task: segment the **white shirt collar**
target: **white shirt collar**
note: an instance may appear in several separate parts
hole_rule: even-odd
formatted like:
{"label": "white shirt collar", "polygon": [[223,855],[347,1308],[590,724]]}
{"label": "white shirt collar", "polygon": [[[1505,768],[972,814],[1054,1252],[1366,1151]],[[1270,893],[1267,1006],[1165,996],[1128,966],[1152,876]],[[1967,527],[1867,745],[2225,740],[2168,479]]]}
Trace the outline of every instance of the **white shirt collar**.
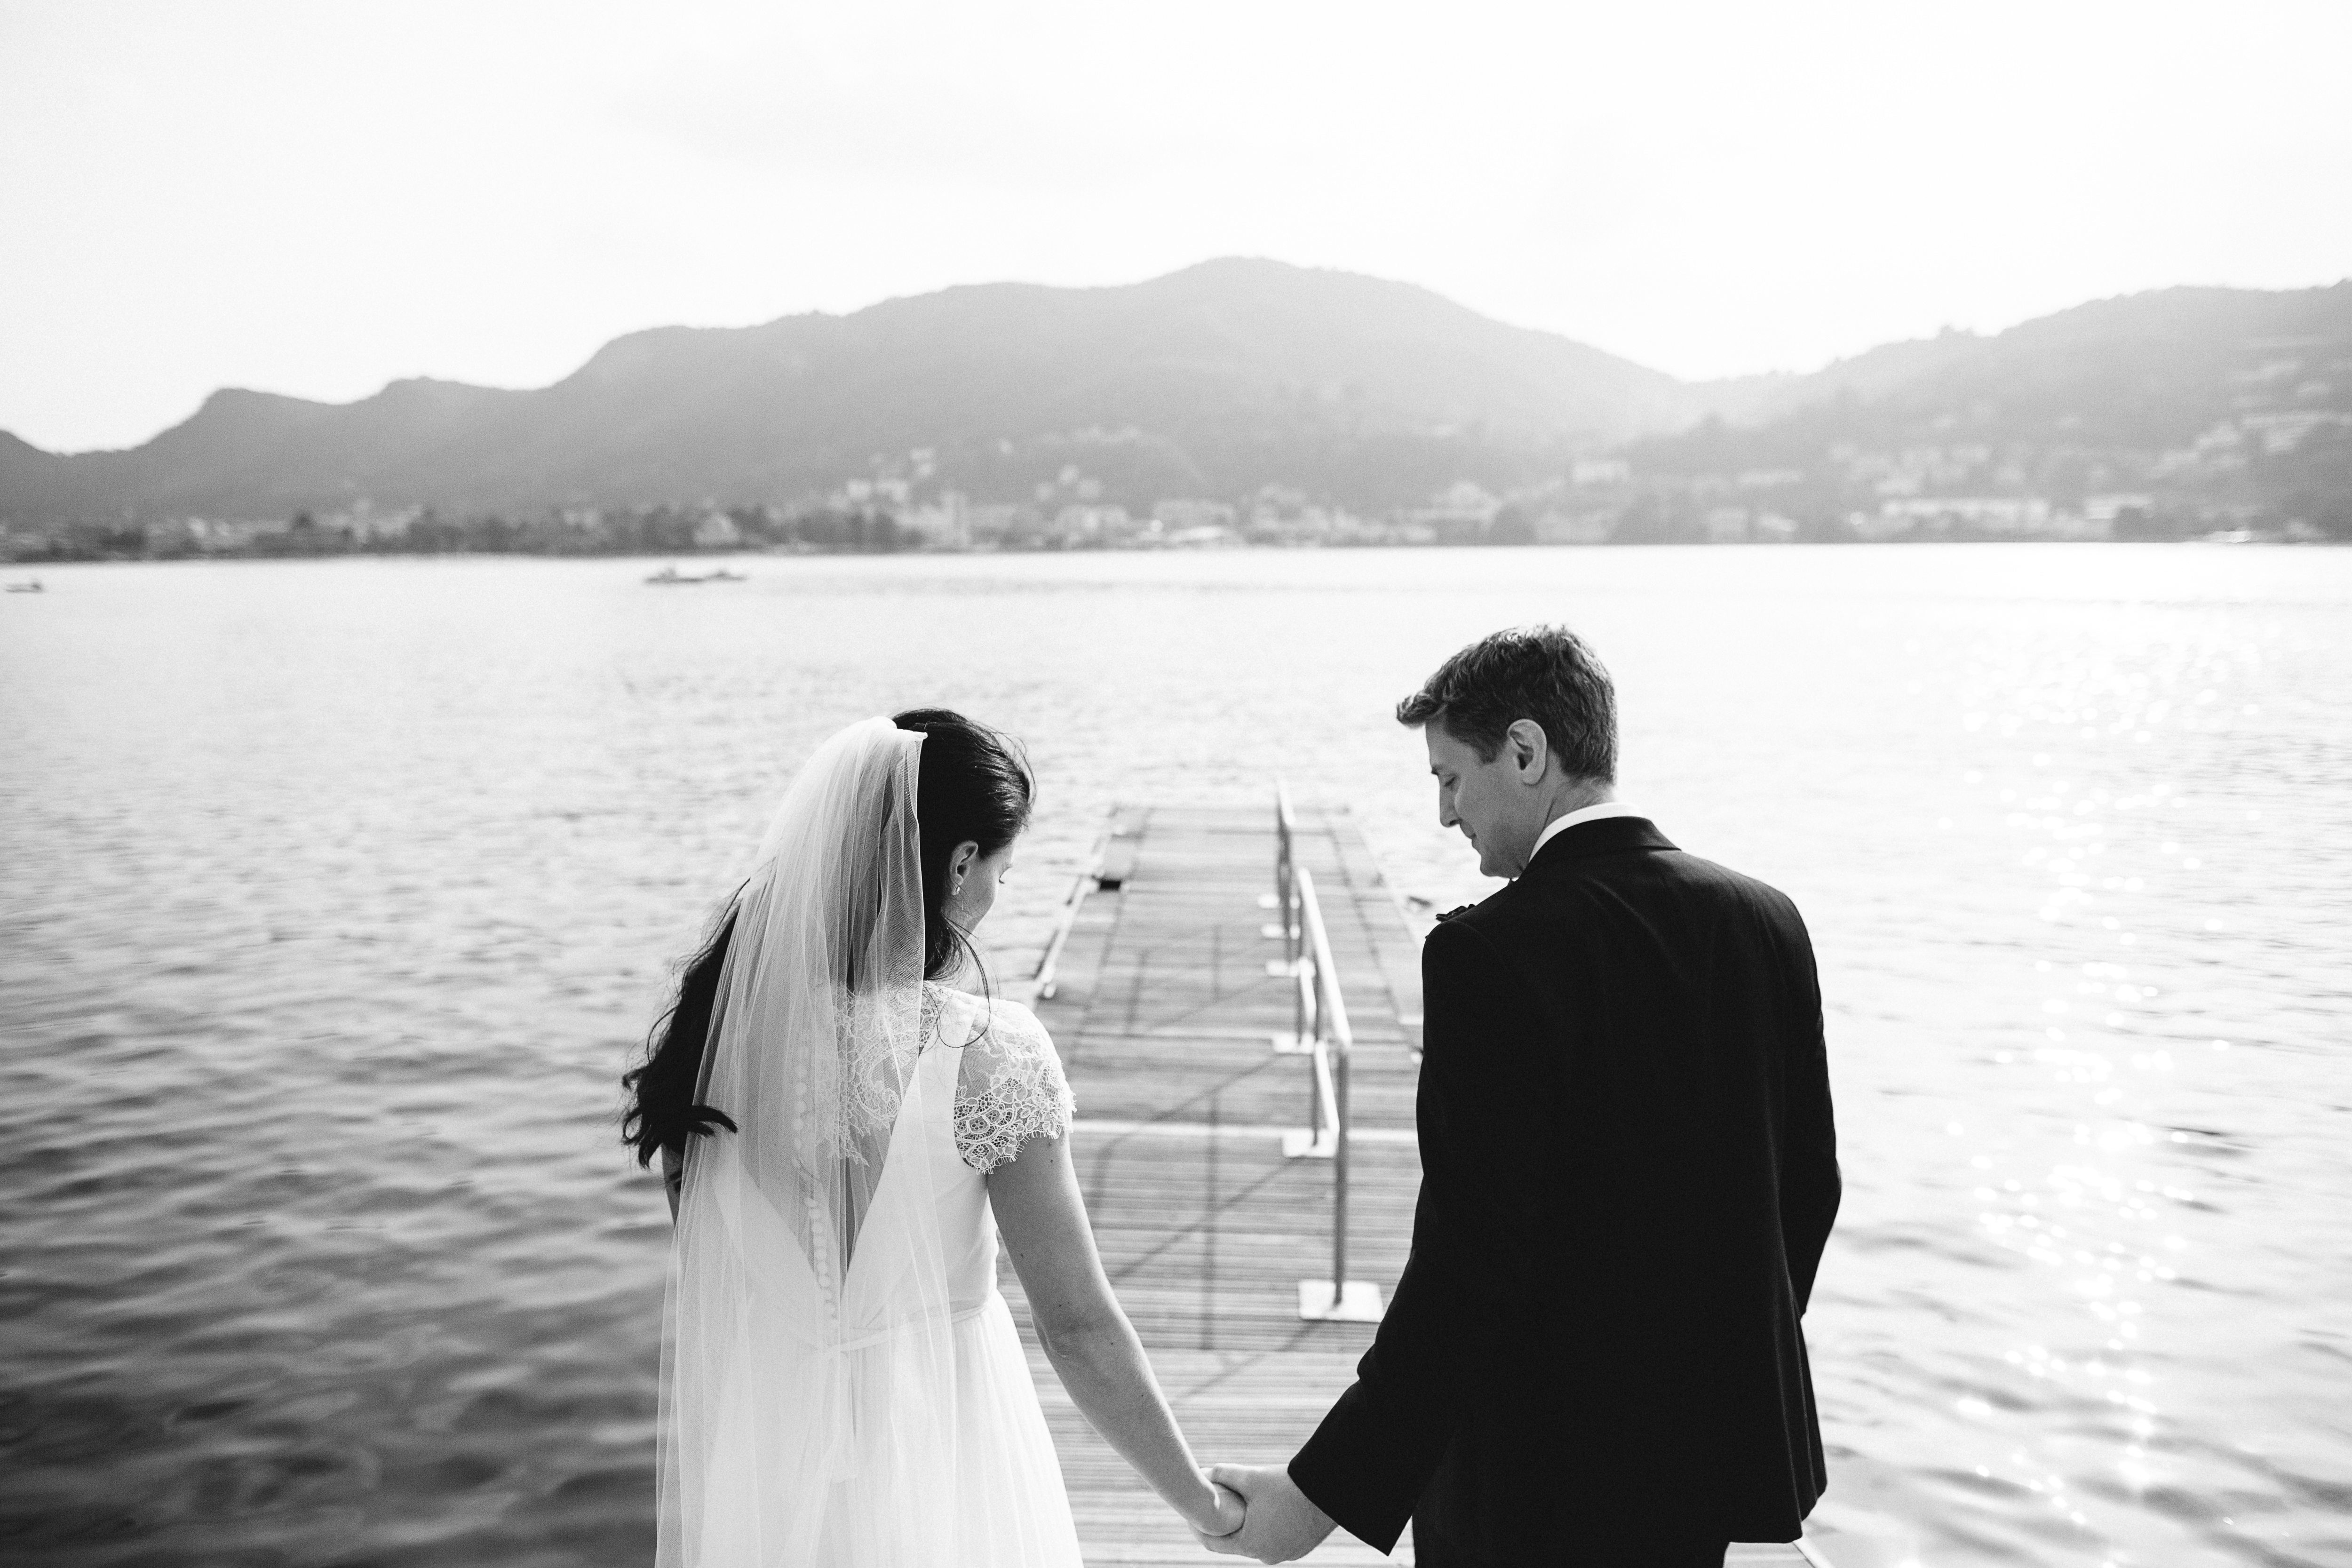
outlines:
{"label": "white shirt collar", "polygon": [[1643,816],[1641,809],[1623,802],[1612,800],[1594,804],[1565,814],[1549,823],[1538,837],[1529,855],[1530,863],[1549,841],[1572,826],[1587,822],[1616,817]]}

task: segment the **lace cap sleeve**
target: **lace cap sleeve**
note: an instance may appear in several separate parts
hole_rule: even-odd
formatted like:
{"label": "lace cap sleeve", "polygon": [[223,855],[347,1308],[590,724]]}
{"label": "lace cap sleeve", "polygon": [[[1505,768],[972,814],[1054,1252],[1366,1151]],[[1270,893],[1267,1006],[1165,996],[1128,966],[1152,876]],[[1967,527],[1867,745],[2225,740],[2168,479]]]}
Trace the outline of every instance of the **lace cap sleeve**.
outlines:
{"label": "lace cap sleeve", "polygon": [[985,1016],[987,1031],[965,1046],[955,1107],[955,1137],[959,1152],[967,1164],[985,1173],[1015,1156],[1032,1137],[1066,1137],[1075,1114],[1075,1102],[1056,1053],[1045,1028],[1025,1006],[998,1000],[984,1016],[975,1009],[972,1023],[975,1033]]}

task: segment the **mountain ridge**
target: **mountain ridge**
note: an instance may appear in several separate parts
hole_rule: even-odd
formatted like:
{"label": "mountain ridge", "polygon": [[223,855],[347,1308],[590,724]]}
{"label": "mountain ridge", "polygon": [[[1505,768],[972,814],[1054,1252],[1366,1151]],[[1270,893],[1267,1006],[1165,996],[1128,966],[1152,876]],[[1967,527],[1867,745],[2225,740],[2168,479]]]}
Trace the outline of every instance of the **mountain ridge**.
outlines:
{"label": "mountain ridge", "polygon": [[746,327],[658,326],[616,336],[549,385],[520,390],[411,376],[343,405],[223,387],[186,419],[133,447],[57,454],[0,431],[0,521],[32,525],[93,518],[266,517],[365,500],[470,513],[688,501],[790,504],[921,452],[933,485],[1011,500],[1081,468],[1107,499],[1144,503],[1166,495],[1243,496],[1272,484],[1369,510],[1406,506],[1463,479],[1502,491],[1539,484],[1605,451],[1685,470],[1727,427],[1762,449],[1810,449],[1832,426],[1874,440],[1965,425],[1991,438],[2095,441],[2134,449],[2192,439],[2239,404],[2275,339],[2322,365],[2296,395],[2328,418],[2352,383],[2352,282],[2284,292],[2187,287],[2097,300],[1991,334],[1953,333],[1880,346],[1807,374],[1688,383],[1559,334],[1501,323],[1415,284],[1250,258],[1220,258],[1136,283],[1077,289],[995,281],[891,298],[845,314],[800,311]]}

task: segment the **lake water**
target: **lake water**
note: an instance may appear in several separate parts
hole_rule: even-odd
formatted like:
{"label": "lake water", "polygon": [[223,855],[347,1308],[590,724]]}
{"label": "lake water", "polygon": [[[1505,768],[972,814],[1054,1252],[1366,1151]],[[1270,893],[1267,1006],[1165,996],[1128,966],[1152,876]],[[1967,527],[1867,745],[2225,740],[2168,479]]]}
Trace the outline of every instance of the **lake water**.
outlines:
{"label": "lake water", "polygon": [[1439,908],[1482,891],[1466,845],[1437,826],[1418,742],[1388,712],[1447,651],[1500,624],[1564,618],[1591,637],[1621,683],[1624,791],[1683,846],[1778,883],[1808,914],[1822,963],[1847,1197],[1808,1321],[1833,1479],[1813,1524],[1841,1566],[2347,1563],[2352,1542],[2352,552],[2183,547],[1956,547],[750,560],[746,584],[655,591],[644,563],[462,560],[43,567],[48,594],[0,599],[0,1554],[58,1564],[620,1563],[649,1561],[652,1421],[666,1222],[658,1194],[615,1145],[616,1077],[799,758],[842,722],[919,701],[952,704],[1026,737],[1043,783],[1039,816],[990,934],[1003,969],[1020,970],[1114,800],[1266,800],[1277,771],[1303,795],[1350,803],[1397,881]]}

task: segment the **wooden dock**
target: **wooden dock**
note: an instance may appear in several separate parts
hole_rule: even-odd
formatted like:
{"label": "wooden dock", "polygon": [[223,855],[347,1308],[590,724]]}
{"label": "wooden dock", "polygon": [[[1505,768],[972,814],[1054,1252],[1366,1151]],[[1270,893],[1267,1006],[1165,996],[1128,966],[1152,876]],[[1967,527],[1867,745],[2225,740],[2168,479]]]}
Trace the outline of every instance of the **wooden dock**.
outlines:
{"label": "wooden dock", "polygon": [[[1283,1156],[1281,1133],[1308,1126],[1312,1079],[1307,1057],[1276,1054],[1273,1038],[1293,1029],[1294,982],[1278,973],[1284,948],[1272,910],[1277,837],[1271,799],[1265,810],[1155,805],[1115,813],[1098,870],[1071,920],[1051,993],[1036,1004],[1066,1066],[1079,1108],[1073,1140],[1095,1232],[1112,1280],[1202,1462],[1278,1463],[1289,1458],[1348,1382],[1374,1330],[1367,1324],[1301,1321],[1298,1281],[1329,1270],[1333,1161]],[[1389,1292],[1403,1265],[1420,1173],[1412,1121],[1420,1018],[1419,940],[1348,813],[1310,807],[1297,811],[1293,855],[1313,876],[1353,1032],[1349,1274]],[[1199,1564],[1211,1559],[1077,1414],[1038,1350],[1018,1283],[1007,1268],[1003,1285],[1023,1330],[1066,1479],[1088,1565]],[[1318,1563],[1391,1562],[1341,1531],[1307,1559]],[[1734,1547],[1735,1563],[1803,1563],[1791,1547]],[[1393,1561],[1412,1562],[1409,1533]]]}

